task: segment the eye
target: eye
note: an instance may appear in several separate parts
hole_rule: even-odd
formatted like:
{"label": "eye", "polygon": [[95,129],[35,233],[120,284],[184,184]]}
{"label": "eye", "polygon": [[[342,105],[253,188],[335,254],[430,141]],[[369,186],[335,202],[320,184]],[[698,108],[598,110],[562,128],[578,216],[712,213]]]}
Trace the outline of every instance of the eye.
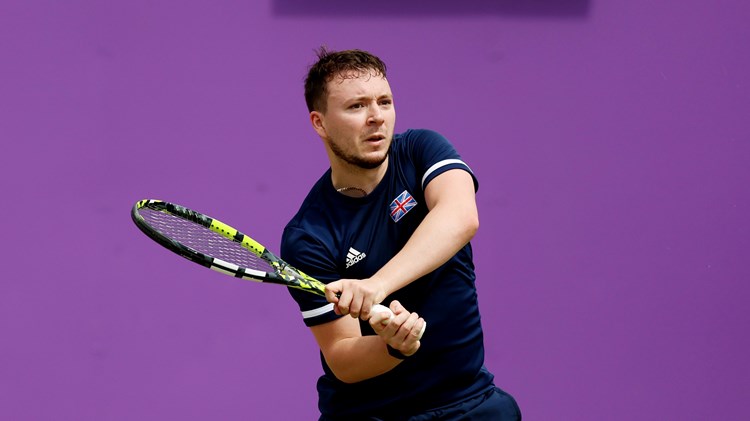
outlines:
{"label": "eye", "polygon": [[393,104],[393,100],[391,99],[384,99],[379,101],[380,105],[383,105],[388,106]]}
{"label": "eye", "polygon": [[351,109],[359,109],[364,107],[365,106],[361,103],[355,103],[351,105],[348,107]]}

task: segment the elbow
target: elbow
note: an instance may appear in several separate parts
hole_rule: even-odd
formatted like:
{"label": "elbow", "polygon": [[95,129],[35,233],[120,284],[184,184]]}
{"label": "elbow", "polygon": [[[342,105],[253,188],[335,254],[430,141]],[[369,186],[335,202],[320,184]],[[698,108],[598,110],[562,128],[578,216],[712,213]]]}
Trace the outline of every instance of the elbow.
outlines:
{"label": "elbow", "polygon": [[478,231],[479,227],[479,220],[477,212],[473,212],[468,214],[464,220],[464,223],[462,229],[462,233],[465,238],[467,243],[475,236]]}
{"label": "elbow", "polygon": [[329,362],[328,365],[335,377],[340,381],[346,384],[353,384],[361,381],[366,379],[360,377],[356,375],[356,372],[344,366],[337,366]]}
{"label": "elbow", "polygon": [[327,354],[324,351],[323,355],[328,367],[336,378],[340,381],[346,384],[351,384],[359,382],[366,379],[354,368],[358,365],[345,361],[345,359],[338,358],[334,355]]}
{"label": "elbow", "polygon": [[340,375],[334,372],[334,374],[338,380],[339,380],[343,383],[348,384],[354,384],[360,381],[365,380],[363,379],[356,378],[352,376]]}
{"label": "elbow", "polygon": [[476,233],[478,232],[479,226],[479,220],[478,215],[474,215],[474,218],[471,220],[469,228],[470,234],[472,238],[473,238]]}

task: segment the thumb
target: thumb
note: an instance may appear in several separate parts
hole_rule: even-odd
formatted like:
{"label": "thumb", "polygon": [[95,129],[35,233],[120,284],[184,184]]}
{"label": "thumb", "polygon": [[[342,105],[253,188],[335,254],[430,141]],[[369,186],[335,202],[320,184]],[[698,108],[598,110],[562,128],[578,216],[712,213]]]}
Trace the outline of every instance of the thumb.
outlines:
{"label": "thumb", "polygon": [[390,303],[389,307],[393,312],[395,314],[399,314],[406,309],[402,306],[398,300],[394,300]]}
{"label": "thumb", "polygon": [[325,296],[327,301],[331,303],[338,303],[338,297],[340,296],[342,289],[342,284],[340,280],[336,281],[330,283],[326,285],[325,290]]}

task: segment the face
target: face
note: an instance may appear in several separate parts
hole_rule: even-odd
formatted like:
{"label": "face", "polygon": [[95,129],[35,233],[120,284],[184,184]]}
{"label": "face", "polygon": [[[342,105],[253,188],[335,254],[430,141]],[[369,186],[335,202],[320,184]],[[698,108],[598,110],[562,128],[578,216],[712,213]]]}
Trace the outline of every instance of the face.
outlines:
{"label": "face", "polygon": [[366,72],[349,74],[346,78],[336,77],[328,82],[327,89],[328,93],[326,113],[312,111],[311,120],[314,128],[326,144],[332,164],[344,164],[364,169],[373,169],[379,167],[386,159],[394,131],[395,119],[395,112],[391,90],[388,81],[381,76]]}

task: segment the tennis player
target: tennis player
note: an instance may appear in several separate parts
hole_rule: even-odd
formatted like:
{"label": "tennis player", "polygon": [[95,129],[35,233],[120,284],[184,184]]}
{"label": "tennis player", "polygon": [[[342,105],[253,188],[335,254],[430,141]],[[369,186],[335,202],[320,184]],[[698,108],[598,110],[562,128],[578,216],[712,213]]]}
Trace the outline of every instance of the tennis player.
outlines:
{"label": "tennis player", "polygon": [[[322,47],[305,80],[305,95],[312,127],[322,140],[331,166],[314,185],[283,233],[281,248],[282,259],[327,284],[325,298],[289,288],[320,348],[323,373],[318,382],[320,420],[521,420],[517,401],[494,385],[494,377],[484,365],[484,350],[470,241],[479,227],[475,195],[478,185],[476,177],[451,144],[441,135],[431,130],[410,130],[394,135],[395,117],[394,99],[386,75],[386,66],[377,56],[358,50],[331,52]],[[378,302],[390,307],[395,317],[371,311]]]}

